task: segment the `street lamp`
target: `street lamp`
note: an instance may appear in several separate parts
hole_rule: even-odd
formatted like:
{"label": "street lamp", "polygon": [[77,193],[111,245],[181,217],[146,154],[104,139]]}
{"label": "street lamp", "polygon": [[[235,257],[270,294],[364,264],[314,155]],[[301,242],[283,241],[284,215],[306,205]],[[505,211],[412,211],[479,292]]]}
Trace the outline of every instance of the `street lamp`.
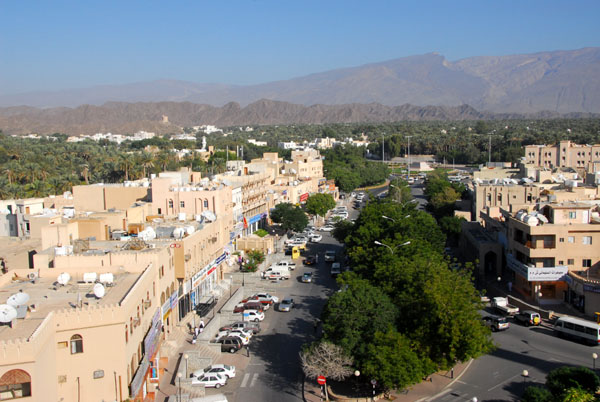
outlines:
{"label": "street lamp", "polygon": [[541,302],[540,300],[542,296],[542,292],[540,292],[537,294],[538,298],[538,312],[540,316],[540,320],[542,315],[541,312]]}
{"label": "street lamp", "polygon": [[181,402],[181,381],[182,373],[180,372],[177,373],[178,383],[178,401]]}
{"label": "street lamp", "polygon": [[523,370],[521,376],[522,374],[523,379],[523,383],[525,383],[526,379],[529,375],[528,370]]}
{"label": "street lamp", "polygon": [[186,373],[186,377],[190,376],[189,375],[188,368],[188,362],[189,356],[188,354],[184,354],[184,356],[183,356],[185,360]]}
{"label": "street lamp", "polygon": [[593,363],[593,369],[595,372],[595,362],[598,357],[598,354],[597,353],[593,353],[592,355]]}
{"label": "street lamp", "polygon": [[375,242],[374,240],[374,244],[386,247],[390,250],[393,255],[395,250],[400,247],[408,245],[412,242],[409,241],[405,242],[396,246],[393,248],[376,240]]}
{"label": "street lamp", "polygon": [[384,215],[382,215],[382,218],[393,221],[395,224],[395,219],[389,217]]}
{"label": "street lamp", "polygon": [[233,276],[231,275],[229,276],[230,282],[230,299],[232,294],[233,280]]}
{"label": "street lamp", "polygon": [[373,387],[373,401],[375,401],[376,390],[376,386],[377,382],[374,378],[373,380],[372,378],[371,383]]}

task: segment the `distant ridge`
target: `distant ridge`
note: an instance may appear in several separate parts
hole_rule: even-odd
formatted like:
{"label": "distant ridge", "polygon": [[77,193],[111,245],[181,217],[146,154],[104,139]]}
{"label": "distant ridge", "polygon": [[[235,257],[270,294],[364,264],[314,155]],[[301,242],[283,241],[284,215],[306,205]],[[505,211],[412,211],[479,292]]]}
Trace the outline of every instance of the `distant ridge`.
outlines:
{"label": "distant ridge", "polygon": [[[0,108],[0,129],[9,134],[26,134],[30,133],[47,134],[58,132],[71,135],[105,133],[125,134],[143,130],[164,134],[180,132],[185,127],[207,124],[220,126],[294,124],[353,123],[360,122],[393,122],[409,120],[452,120],[505,119],[531,117],[553,118],[560,117],[599,117],[588,113],[577,113],[564,115],[554,112],[542,112],[534,115],[506,114],[495,114],[488,112],[480,112],[468,105],[452,106],[431,106],[423,107],[406,104],[392,107],[375,103],[367,104],[325,105],[320,104],[307,106],[263,99],[243,107],[233,101],[221,107],[187,102],[131,103],[109,102],[101,106],[85,105],[74,108],[62,108],[40,109],[28,107]],[[162,115],[168,115],[169,123],[162,123]]]}
{"label": "distant ridge", "polygon": [[172,80],[161,80],[120,85],[107,85],[81,89],[8,95],[0,95],[0,107],[25,105],[39,107],[75,107],[85,104],[98,106],[110,101],[135,103],[140,102],[190,102],[215,106],[222,106],[235,101],[243,107],[263,99],[287,102],[304,106],[317,105],[379,104],[389,106],[409,104],[419,106],[458,106],[467,104],[478,110],[488,110],[495,113],[534,113],[545,111],[564,113],[579,112],[600,113],[600,48],[584,48],[576,50],[555,51],[516,55],[471,57],[452,62],[437,53],[413,56],[355,67],[337,69],[285,80],[255,85],[238,86],[221,84],[203,84]]}

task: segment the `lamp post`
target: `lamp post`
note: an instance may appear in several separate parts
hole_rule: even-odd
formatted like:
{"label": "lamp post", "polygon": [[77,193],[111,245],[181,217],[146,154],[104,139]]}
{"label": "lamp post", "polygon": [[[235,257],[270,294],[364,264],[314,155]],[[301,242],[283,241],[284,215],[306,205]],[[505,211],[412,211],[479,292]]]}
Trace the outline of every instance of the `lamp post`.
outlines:
{"label": "lamp post", "polygon": [[408,144],[407,150],[408,155],[407,166],[407,182],[409,178],[410,180],[410,138],[413,136],[407,136]]}
{"label": "lamp post", "polygon": [[389,217],[384,215],[382,215],[382,218],[389,220],[390,220],[395,223],[396,222],[395,219]]}
{"label": "lamp post", "polygon": [[373,389],[373,402],[375,401],[376,387],[377,381],[374,379],[372,379],[371,382]]}
{"label": "lamp post", "polygon": [[393,248],[376,240],[375,242],[374,240],[374,244],[386,247],[387,248],[391,251],[392,254],[394,254],[394,252],[397,248],[408,245],[412,242],[409,241],[405,242],[396,246]]}
{"label": "lamp post", "polygon": [[526,370],[523,370],[521,376],[522,374],[523,380],[523,384],[525,384],[526,379],[529,375],[528,370],[524,369]]}
{"label": "lamp post", "polygon": [[188,366],[188,362],[189,356],[188,354],[184,354],[183,358],[185,359],[186,374],[186,378],[189,377]]}
{"label": "lamp post", "polygon": [[540,292],[537,294],[538,298],[538,312],[540,316],[540,320],[542,315],[541,312],[541,302],[540,300],[543,294],[541,293],[543,292]]}
{"label": "lamp post", "polygon": [[181,402],[181,381],[182,373],[180,372],[177,373],[178,383],[178,401]]}
{"label": "lamp post", "polygon": [[595,373],[595,364],[597,357],[598,359],[598,355],[597,353],[593,353],[592,355],[593,363],[593,370]]}

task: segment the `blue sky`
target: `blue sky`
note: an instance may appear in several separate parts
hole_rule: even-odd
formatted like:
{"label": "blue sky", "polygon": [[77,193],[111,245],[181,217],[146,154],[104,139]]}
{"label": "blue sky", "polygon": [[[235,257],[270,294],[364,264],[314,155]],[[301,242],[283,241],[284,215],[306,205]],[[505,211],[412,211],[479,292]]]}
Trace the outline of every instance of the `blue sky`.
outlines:
{"label": "blue sky", "polygon": [[7,94],[31,91],[86,87],[101,84],[119,84],[167,78],[198,82],[236,84],[252,84],[291,78],[316,72],[438,51],[452,61],[467,57],[483,55],[501,55],[600,46],[600,2],[596,0],[585,1],[489,0],[464,1],[296,0],[129,1],[30,1],[6,0],[0,2],[2,21],[0,40],[0,93]]}

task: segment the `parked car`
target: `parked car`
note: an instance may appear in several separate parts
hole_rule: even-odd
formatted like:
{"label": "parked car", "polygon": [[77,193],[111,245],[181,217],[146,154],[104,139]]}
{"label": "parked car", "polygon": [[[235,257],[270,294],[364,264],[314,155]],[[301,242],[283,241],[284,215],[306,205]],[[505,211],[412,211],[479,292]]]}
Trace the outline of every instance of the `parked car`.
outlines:
{"label": "parked car", "polygon": [[231,337],[228,336],[217,339],[217,342],[221,343],[221,351],[223,352],[227,351],[231,353],[234,353],[242,348],[243,345],[241,339],[238,337]]}
{"label": "parked car", "polygon": [[298,247],[301,251],[302,250],[306,248],[306,241],[293,241],[287,245],[290,250],[294,247]]}
{"label": "parked car", "polygon": [[203,376],[199,378],[194,376],[192,379],[192,385],[204,385],[205,388],[213,387],[218,389],[219,388],[226,385],[227,381],[226,377],[220,375],[215,373],[211,373]]}
{"label": "parked car", "polygon": [[227,379],[235,377],[236,371],[235,365],[233,366],[222,364],[214,364],[202,370],[197,370],[192,373],[191,377],[197,378],[202,377],[206,375],[215,374],[221,375]]}
{"label": "parked car", "polygon": [[510,325],[506,318],[507,317],[493,316],[484,316],[483,319],[484,323],[491,328],[492,331],[494,332],[508,329]]}
{"label": "parked car", "polygon": [[248,331],[252,331],[255,334],[259,333],[261,329],[260,324],[251,322],[236,321],[228,325],[226,325],[220,328],[219,331],[224,331],[238,329],[243,329]]}
{"label": "parked car", "polygon": [[271,304],[276,303],[279,301],[278,297],[270,295],[269,293],[258,293],[252,296],[264,304]]}
{"label": "parked car", "polygon": [[284,298],[279,304],[279,311],[284,312],[290,312],[293,306],[294,306],[294,302],[292,298]]}
{"label": "parked car", "polygon": [[247,302],[243,302],[238,304],[234,307],[233,313],[240,313],[246,310],[255,310],[264,311],[269,308],[269,305],[262,304],[262,303],[257,300],[248,300]]}
{"label": "parked car", "polygon": [[243,312],[244,320],[249,321],[259,322],[264,320],[265,316],[263,312],[256,310],[247,310]]}
{"label": "parked car", "polygon": [[316,255],[309,255],[311,256],[307,256],[303,261],[303,264],[306,265],[314,265],[318,262],[317,261]]}
{"label": "parked car", "polygon": [[325,253],[325,261],[328,262],[334,262],[336,258],[336,252],[333,250],[327,250]]}
{"label": "parked car", "polygon": [[533,325],[536,326],[541,324],[541,319],[540,315],[536,312],[531,310],[525,310],[515,315],[514,316],[515,321],[527,326]]}
{"label": "parked car", "polygon": [[335,229],[333,225],[329,225],[329,224],[320,228],[320,231],[329,232],[333,231]]}
{"label": "parked car", "polygon": [[307,283],[311,283],[312,281],[312,273],[308,272],[307,272],[303,274],[302,278],[302,282]]}
{"label": "parked car", "polygon": [[310,243],[311,242],[320,242],[322,239],[322,235],[318,234],[313,234],[309,236]]}
{"label": "parked car", "polygon": [[216,342],[221,342],[222,339],[229,337],[235,337],[239,338],[243,345],[247,345],[249,343],[250,339],[249,337],[244,335],[240,333],[235,333],[228,331],[220,331],[220,332],[216,334],[215,339]]}
{"label": "parked car", "polygon": [[294,270],[296,266],[296,264],[291,261],[283,260],[285,261],[280,261],[272,266],[279,267],[286,267],[290,270]]}
{"label": "parked car", "polygon": [[248,337],[248,339],[251,339],[252,338],[254,334],[251,330],[247,330],[242,328],[239,328],[235,329],[229,330],[229,334],[239,334],[244,337]]}
{"label": "parked car", "polygon": [[338,262],[334,262],[331,267],[330,273],[331,271],[331,276],[334,277],[340,274],[341,272],[341,264]]}

